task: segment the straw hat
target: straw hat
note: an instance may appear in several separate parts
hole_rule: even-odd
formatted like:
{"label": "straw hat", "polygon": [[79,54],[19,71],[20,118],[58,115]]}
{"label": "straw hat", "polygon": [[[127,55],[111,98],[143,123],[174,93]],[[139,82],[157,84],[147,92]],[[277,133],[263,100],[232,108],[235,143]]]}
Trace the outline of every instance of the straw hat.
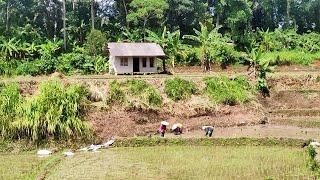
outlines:
{"label": "straw hat", "polygon": [[167,126],[170,124],[166,121],[162,121],[161,124]]}
{"label": "straw hat", "polygon": [[174,130],[179,127],[180,128],[182,128],[182,124],[180,123],[176,123],[172,126],[172,130]]}

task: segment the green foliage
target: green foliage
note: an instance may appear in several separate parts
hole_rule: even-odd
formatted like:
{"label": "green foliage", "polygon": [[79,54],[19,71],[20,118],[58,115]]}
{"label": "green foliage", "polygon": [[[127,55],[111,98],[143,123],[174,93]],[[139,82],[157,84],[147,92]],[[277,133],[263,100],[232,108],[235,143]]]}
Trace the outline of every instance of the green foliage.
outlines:
{"label": "green foliage", "polygon": [[1,89],[0,90],[0,133],[1,137],[9,137],[11,136],[12,126],[11,124],[15,119],[18,114],[18,109],[21,103],[22,99],[17,84],[10,84],[6,86],[5,86]]}
{"label": "green foliage", "polygon": [[164,90],[168,97],[175,101],[184,100],[185,100],[191,97],[192,94],[196,94],[198,90],[196,87],[195,83],[191,82],[193,81],[188,81],[180,78],[176,78],[174,79],[169,79],[165,81],[165,88]]}
{"label": "green foliage", "polygon": [[234,105],[238,103],[240,103],[247,102],[250,98],[250,93],[252,92],[252,88],[250,84],[246,78],[241,76],[234,79],[235,80],[230,80],[229,78],[225,76],[220,76],[222,77],[208,77],[204,79],[206,86],[205,91],[213,102],[221,103],[229,105]]}
{"label": "green foliage", "polygon": [[143,100],[144,101],[150,106],[156,107],[160,107],[162,105],[163,101],[163,99],[159,92],[152,86],[145,81],[143,80],[137,80],[131,79],[133,80],[127,80],[127,81],[123,83],[123,87],[124,87],[127,89],[128,93],[134,96],[136,96]]}
{"label": "green foliage", "polygon": [[125,94],[125,93],[121,88],[121,84],[117,81],[115,80],[111,82],[110,81],[109,88],[107,99],[107,104],[111,105],[116,104],[120,104],[120,105],[124,103],[126,99]]}
{"label": "green foliage", "polygon": [[151,19],[156,19],[162,21],[163,16],[164,18],[164,13],[168,8],[169,7],[166,1],[167,0],[147,0],[149,1],[141,0],[133,0],[130,4],[131,10],[127,16],[127,18],[129,22],[133,22],[133,24],[137,25],[141,24],[143,28],[144,39],[145,37],[145,33],[147,24],[150,20]]}
{"label": "green foliage", "polygon": [[50,138],[59,139],[67,139],[71,138],[84,137],[90,135],[90,128],[88,124],[80,119],[83,111],[82,106],[87,97],[87,91],[82,86],[76,85],[65,88],[59,81],[49,81],[41,84],[38,96],[27,99],[21,106],[19,113],[20,115],[18,120],[13,123],[17,136],[26,138],[35,141],[39,141]]}
{"label": "green foliage", "polygon": [[61,54],[63,55],[59,56],[58,61],[57,70],[65,74],[70,75],[75,73],[86,74],[98,74],[109,71],[108,70],[108,63],[107,61],[104,57],[100,56],[90,56],[82,53],[72,52],[74,53]]}
{"label": "green foliage", "polygon": [[23,138],[38,142],[44,140],[48,140],[49,138],[58,139],[66,139],[82,137],[88,137],[91,133],[89,125],[85,122],[81,120],[83,109],[82,107],[87,97],[87,91],[82,86],[76,85],[68,87],[64,87],[59,81],[49,81],[41,84],[39,94],[35,96],[26,99],[22,98],[16,84],[10,84],[1,89],[0,94],[0,118],[1,136],[5,138]]}
{"label": "green foliage", "polygon": [[221,33],[219,33],[219,27],[215,27],[211,31],[210,28],[205,25],[201,23],[200,24],[200,30],[194,29],[196,35],[187,35],[183,36],[184,39],[188,39],[193,41],[198,44],[197,45],[195,49],[196,53],[198,57],[201,61],[202,66],[203,66],[205,71],[210,71],[211,69],[211,64],[216,57],[216,51],[219,47],[231,45],[230,43],[230,39],[224,36],[223,37]]}
{"label": "green foliage", "polygon": [[149,86],[149,87],[145,89],[145,93],[144,94],[145,98],[147,101],[147,102],[150,106],[161,107],[163,103],[163,99],[160,93],[153,87]]}
{"label": "green foliage", "polygon": [[[125,80],[127,81],[121,83],[117,81],[112,81],[109,85],[109,89],[107,99],[107,104],[112,105],[124,105],[125,102],[132,103],[131,101],[139,102],[141,106],[142,105],[147,105],[147,107],[158,107],[162,106],[163,102],[163,99],[159,92],[152,86],[145,81],[143,80],[137,80],[133,79],[131,80]],[[130,95],[131,96],[126,96],[126,95]]]}
{"label": "green foliage", "polygon": [[88,53],[89,54],[95,56],[100,55],[104,52],[107,41],[107,39],[103,32],[94,29],[87,35],[87,39],[85,45],[84,45]]}
{"label": "green foliage", "polygon": [[301,65],[308,65],[312,64],[315,60],[320,58],[320,51],[317,53],[306,53],[302,51],[296,50],[292,50],[290,51],[282,51],[268,52],[263,54],[262,57],[264,59],[274,65],[290,65],[294,64]]}

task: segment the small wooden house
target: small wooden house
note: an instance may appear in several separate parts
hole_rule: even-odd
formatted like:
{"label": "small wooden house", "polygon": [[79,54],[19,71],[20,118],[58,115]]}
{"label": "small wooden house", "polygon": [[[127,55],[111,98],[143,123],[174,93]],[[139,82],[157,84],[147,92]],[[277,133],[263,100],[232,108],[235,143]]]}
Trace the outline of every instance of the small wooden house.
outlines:
{"label": "small wooden house", "polygon": [[165,55],[164,51],[158,44],[154,43],[108,43],[109,57],[109,73],[116,74],[139,74],[156,73],[158,72],[157,65],[157,61],[159,57],[164,57]]}

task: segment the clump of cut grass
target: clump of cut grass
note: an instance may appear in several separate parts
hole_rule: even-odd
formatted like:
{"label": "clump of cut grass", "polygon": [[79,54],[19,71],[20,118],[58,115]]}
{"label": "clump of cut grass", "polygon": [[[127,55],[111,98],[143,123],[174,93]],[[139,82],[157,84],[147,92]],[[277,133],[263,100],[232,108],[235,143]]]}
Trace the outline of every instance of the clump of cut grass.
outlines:
{"label": "clump of cut grass", "polygon": [[0,91],[0,135],[4,138],[11,136],[12,126],[11,127],[12,120],[13,122],[16,117],[18,112],[18,109],[21,103],[21,97],[18,86],[17,84],[10,84],[8,85],[3,87]]}
{"label": "clump of cut grass", "polygon": [[109,85],[109,89],[107,97],[107,103],[108,105],[117,104],[123,104],[125,101],[126,100],[125,93],[121,88],[121,84],[118,81],[114,80]]}
{"label": "clump of cut grass", "polygon": [[184,100],[185,100],[191,97],[192,94],[196,94],[198,90],[196,87],[195,83],[179,78],[175,78],[173,79],[169,79],[165,81],[165,92],[169,98],[175,101]]}
{"label": "clump of cut grass", "polygon": [[152,86],[145,81],[143,80],[137,80],[133,79],[131,80],[127,80],[124,82],[120,83],[116,81],[111,82],[110,85],[109,95],[107,99],[107,103],[110,104],[116,104],[116,103],[120,105],[124,104],[126,100],[128,100],[130,104],[130,98],[126,98],[126,94],[132,95],[134,97],[138,98],[142,103],[152,107],[160,107],[163,103],[163,99],[160,93]]}
{"label": "clump of cut grass", "polygon": [[65,139],[83,137],[87,137],[91,135],[90,126],[80,118],[83,111],[82,106],[88,95],[86,89],[79,85],[75,85],[68,87],[64,87],[61,82],[54,80],[41,83],[39,94],[26,100],[21,106],[19,110],[19,116],[13,124],[16,136],[33,140],[34,141],[39,141],[51,138],[60,140]]}
{"label": "clump of cut grass", "polygon": [[249,101],[250,97],[250,93],[253,89],[250,84],[246,78],[242,76],[238,77],[233,80],[232,80],[225,76],[220,76],[222,77],[208,77],[204,79],[205,85],[206,83],[206,87],[204,90],[208,95],[212,101],[219,103],[222,103],[228,105],[235,105],[238,103],[243,103]]}
{"label": "clump of cut grass", "polygon": [[146,88],[150,86],[146,81],[142,80],[137,80],[134,79],[130,80],[125,80],[127,81],[123,84],[127,87],[129,93],[135,95],[140,95],[146,91]]}

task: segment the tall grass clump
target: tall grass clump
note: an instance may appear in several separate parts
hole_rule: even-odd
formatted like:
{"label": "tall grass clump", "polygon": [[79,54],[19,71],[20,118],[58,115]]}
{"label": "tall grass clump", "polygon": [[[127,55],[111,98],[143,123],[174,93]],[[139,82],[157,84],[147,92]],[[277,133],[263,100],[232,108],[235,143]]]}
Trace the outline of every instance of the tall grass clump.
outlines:
{"label": "tall grass clump", "polygon": [[192,94],[196,94],[198,90],[196,87],[195,83],[179,78],[175,78],[173,79],[169,79],[165,81],[165,92],[169,98],[175,101],[184,100],[191,97]]}
{"label": "tall grass clump", "polygon": [[163,103],[163,99],[159,91],[151,85],[145,81],[143,80],[139,80],[131,79],[133,80],[128,80],[123,83],[123,87],[127,90],[128,93],[134,96],[138,97],[143,101],[149,106],[160,107]]}
{"label": "tall grass clump", "polygon": [[0,90],[0,135],[4,138],[6,138],[11,135],[12,128],[11,124],[14,120],[16,118],[18,111],[18,109],[21,103],[21,97],[18,86],[17,84],[8,84],[10,85],[6,85],[1,89]]}
{"label": "tall grass clump", "polygon": [[263,59],[264,59],[274,65],[290,65],[294,64],[299,65],[308,65],[312,64],[315,60],[320,58],[320,53],[314,53],[306,52],[299,50],[289,50],[291,51],[286,50],[284,51],[267,52],[263,54]]}
{"label": "tall grass clump", "polygon": [[109,87],[109,89],[107,97],[107,103],[108,105],[115,104],[122,104],[124,103],[126,99],[125,94],[126,93],[122,90],[121,85],[118,81],[114,80],[115,81],[110,82]]}
{"label": "tall grass clump", "polygon": [[72,138],[85,137],[90,135],[90,128],[88,124],[81,119],[83,110],[82,106],[86,99],[88,94],[86,90],[81,86],[77,85],[73,85],[69,87],[64,87],[60,82],[53,80],[41,84],[39,94],[26,100],[20,108],[19,119],[13,123],[17,136],[35,141],[39,141],[43,139],[47,139],[51,138],[60,140]]}
{"label": "tall grass clump", "polygon": [[250,92],[252,89],[247,79],[241,76],[232,80],[225,76],[220,76],[222,77],[209,77],[204,79],[205,85],[206,83],[206,87],[204,90],[212,100],[218,103],[222,103],[228,105],[235,105],[238,103],[242,103],[247,101],[251,98],[249,98]]}

